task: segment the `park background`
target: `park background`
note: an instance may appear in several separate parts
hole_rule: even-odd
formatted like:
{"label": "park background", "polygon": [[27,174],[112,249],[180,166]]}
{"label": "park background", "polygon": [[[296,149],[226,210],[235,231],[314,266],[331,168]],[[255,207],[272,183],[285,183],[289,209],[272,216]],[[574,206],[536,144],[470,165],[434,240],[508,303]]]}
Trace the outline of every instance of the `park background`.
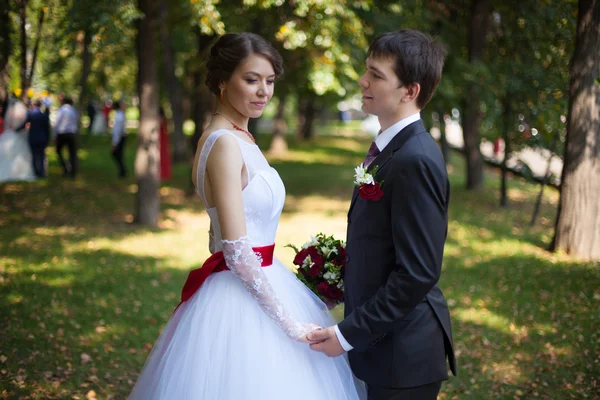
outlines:
{"label": "park background", "polygon": [[[373,135],[361,111],[356,81],[363,71],[367,45],[378,33],[403,28],[416,28],[436,36],[450,50],[441,84],[421,116],[437,139],[447,162],[452,187],[449,231],[440,283],[450,307],[460,374],[444,384],[440,399],[591,399],[600,397],[600,178],[600,51],[600,0],[526,1],[464,0],[451,3],[433,0],[379,1],[309,0],[177,1],[0,0],[0,102],[49,98],[53,115],[61,94],[73,96],[82,117],[79,139],[80,174],[76,180],[63,179],[53,147],[48,148],[49,177],[32,182],[0,182],[0,399],[121,399],[127,396],[157,336],[173,310],[188,271],[199,266],[208,255],[208,217],[191,189],[190,170],[194,145],[211,114],[213,100],[204,86],[204,61],[212,43],[224,32],[253,31],[278,46],[287,69],[264,116],[249,127],[286,185],[287,199],[277,237],[276,256],[291,268],[292,251],[284,244],[301,244],[318,231],[344,238],[354,167],[362,161]],[[119,181],[110,156],[110,136],[92,131],[85,110],[89,102],[99,106],[109,100],[126,101],[129,143],[125,154],[131,177]],[[158,109],[160,104],[169,116],[173,178],[160,182],[158,163]],[[496,141],[504,143],[500,152],[489,150]],[[333,311],[340,319],[342,306]]]}

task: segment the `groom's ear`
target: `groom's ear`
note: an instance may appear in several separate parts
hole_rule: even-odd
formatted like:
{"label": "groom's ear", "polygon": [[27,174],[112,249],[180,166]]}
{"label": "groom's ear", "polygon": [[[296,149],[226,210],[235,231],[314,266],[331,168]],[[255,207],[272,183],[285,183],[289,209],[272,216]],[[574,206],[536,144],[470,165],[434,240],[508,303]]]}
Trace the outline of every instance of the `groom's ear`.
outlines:
{"label": "groom's ear", "polygon": [[407,103],[411,102],[417,99],[418,96],[420,92],[420,84],[418,83],[410,83],[410,84],[403,85],[406,90],[405,94],[402,98],[402,102]]}

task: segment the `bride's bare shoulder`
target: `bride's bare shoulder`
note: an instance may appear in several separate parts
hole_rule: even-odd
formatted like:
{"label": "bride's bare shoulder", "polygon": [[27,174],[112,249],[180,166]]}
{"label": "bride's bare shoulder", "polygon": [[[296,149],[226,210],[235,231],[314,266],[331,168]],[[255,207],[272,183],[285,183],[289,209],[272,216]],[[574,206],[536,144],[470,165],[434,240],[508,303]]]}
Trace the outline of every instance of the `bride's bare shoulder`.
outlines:
{"label": "bride's bare shoulder", "polygon": [[[215,123],[210,123],[205,129],[202,134],[199,141],[198,140],[197,150],[200,150],[204,145],[204,144],[212,134],[218,132],[216,131],[231,132],[226,125]],[[231,136],[229,135],[222,135],[222,134],[218,137],[225,136]],[[225,142],[229,141],[226,138]],[[219,141],[221,140],[216,140]]]}

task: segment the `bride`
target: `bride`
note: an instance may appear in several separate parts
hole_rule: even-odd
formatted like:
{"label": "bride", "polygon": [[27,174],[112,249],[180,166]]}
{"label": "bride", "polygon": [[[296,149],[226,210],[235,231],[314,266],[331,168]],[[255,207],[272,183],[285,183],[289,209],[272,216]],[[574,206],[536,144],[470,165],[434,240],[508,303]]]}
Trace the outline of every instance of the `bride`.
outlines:
{"label": "bride", "polygon": [[24,125],[27,118],[27,110],[25,106],[22,102],[18,101],[8,107],[4,124],[4,131],[0,136],[0,183],[8,181],[33,181],[36,179],[34,174],[31,150],[26,136],[18,130]]}
{"label": "bride", "polygon": [[220,98],[217,111],[198,144],[194,167],[196,188],[205,205],[211,221],[210,257],[201,268],[191,272],[183,288],[182,300],[155,345],[129,398],[133,399],[272,400],[352,400],[365,398],[362,384],[354,379],[345,357],[330,358],[309,349],[306,336],[310,331],[335,323],[325,305],[273,256],[275,234],[285,199],[285,189],[277,172],[269,166],[247,129],[248,119],[259,117],[273,94],[274,82],[282,73],[282,60],[276,50],[260,36],[249,33],[224,34],[213,46],[207,64],[207,87]]}

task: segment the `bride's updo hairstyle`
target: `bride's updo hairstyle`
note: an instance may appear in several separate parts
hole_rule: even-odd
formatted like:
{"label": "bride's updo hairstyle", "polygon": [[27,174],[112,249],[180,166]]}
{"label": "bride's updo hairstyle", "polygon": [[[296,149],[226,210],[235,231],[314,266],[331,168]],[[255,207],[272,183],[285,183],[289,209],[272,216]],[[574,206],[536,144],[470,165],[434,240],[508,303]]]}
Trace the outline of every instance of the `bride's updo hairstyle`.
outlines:
{"label": "bride's updo hairstyle", "polygon": [[272,65],[276,78],[280,77],[283,72],[283,62],[279,53],[272,45],[259,35],[252,33],[242,32],[240,33],[229,33],[222,36],[217,41],[212,47],[207,62],[207,75],[205,83],[211,92],[218,96],[220,92],[219,87],[219,83],[228,81],[235,70],[245,58],[253,54],[257,54],[262,56],[269,60]]}

